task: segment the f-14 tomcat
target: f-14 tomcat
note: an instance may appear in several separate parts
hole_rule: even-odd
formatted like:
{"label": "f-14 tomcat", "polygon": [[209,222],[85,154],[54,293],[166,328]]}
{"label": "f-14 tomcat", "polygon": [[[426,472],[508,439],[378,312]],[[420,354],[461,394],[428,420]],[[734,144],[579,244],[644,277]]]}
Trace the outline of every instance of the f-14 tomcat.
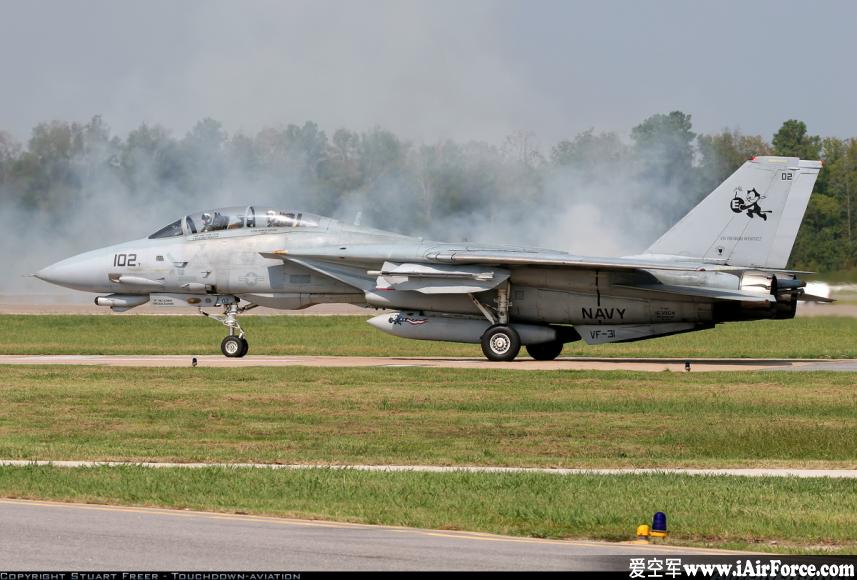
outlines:
{"label": "f-14 tomcat", "polygon": [[299,309],[321,303],[351,303],[388,311],[367,321],[374,327],[397,336],[416,339],[479,343],[488,360],[514,360],[523,344],[531,357],[547,361],[559,355],[565,343],[582,339],[589,344],[633,341],[712,328],[716,323],[761,319],[793,318],[798,300],[820,299],[806,294],[798,272],[785,269],[821,163],[783,157],[756,157],[744,164],[642,254],[618,258],[584,257],[560,251],[467,243],[443,243],[362,227],[307,213],[250,206],[215,209],[181,217],[145,238],[84,253],[44,268],[35,275],[44,281],[79,290],[102,293],[94,302],[120,312],[149,302],[156,306],[194,306],[222,308],[223,315],[210,315],[229,329],[220,349],[228,357],[244,357],[249,347],[237,315],[258,305],[279,309]]}

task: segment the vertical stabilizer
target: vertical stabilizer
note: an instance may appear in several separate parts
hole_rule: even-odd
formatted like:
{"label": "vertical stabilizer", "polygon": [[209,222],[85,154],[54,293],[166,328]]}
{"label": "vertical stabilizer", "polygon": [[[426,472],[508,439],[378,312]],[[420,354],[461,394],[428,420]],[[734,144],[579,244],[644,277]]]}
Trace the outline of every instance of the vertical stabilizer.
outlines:
{"label": "vertical stabilizer", "polygon": [[785,268],[821,165],[820,161],[806,161],[793,158],[765,156],[746,162],[674,226],[656,241],[645,253],[650,254],[678,256],[719,264],[780,269]]}

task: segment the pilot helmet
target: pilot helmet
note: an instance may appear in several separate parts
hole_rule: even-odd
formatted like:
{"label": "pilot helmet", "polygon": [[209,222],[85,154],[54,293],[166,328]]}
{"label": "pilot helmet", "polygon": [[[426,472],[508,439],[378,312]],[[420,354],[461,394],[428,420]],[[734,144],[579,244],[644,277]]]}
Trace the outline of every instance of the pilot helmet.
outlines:
{"label": "pilot helmet", "polygon": [[212,223],[212,214],[208,212],[204,212],[201,217],[202,219],[203,224],[208,225]]}

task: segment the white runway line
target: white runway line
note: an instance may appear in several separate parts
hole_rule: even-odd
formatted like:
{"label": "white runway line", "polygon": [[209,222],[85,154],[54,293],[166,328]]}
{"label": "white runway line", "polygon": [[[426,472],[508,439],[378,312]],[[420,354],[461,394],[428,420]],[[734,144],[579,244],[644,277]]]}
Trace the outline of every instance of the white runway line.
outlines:
{"label": "white runway line", "polygon": [[441,466],[419,465],[365,465],[361,464],[345,465],[335,464],[323,465],[247,463],[191,463],[145,462],[89,461],[63,460],[54,461],[44,460],[0,460],[0,467],[51,466],[62,468],[107,467],[132,466],[151,468],[183,468],[190,469],[215,468],[245,468],[283,470],[331,469],[377,472],[492,473],[542,473],[560,475],[630,475],[653,474],[707,476],[832,478],[857,479],[857,469],[810,469],[788,468],[543,468],[488,466]]}
{"label": "white runway line", "polygon": [[267,367],[288,366],[385,368],[408,367],[533,371],[538,370],[556,371],[567,370],[617,370],[655,372],[670,371],[684,373],[686,361],[691,363],[693,372],[728,371],[799,371],[812,370],[857,371],[857,360],[771,359],[736,359],[614,358],[570,357],[547,361],[537,361],[524,358],[510,362],[491,362],[479,357],[329,356],[308,356],[304,355],[278,356],[255,355],[242,358],[229,358],[218,355],[109,355],[67,355],[0,355],[0,364],[125,366],[130,367],[190,367],[192,359],[196,358],[198,367],[218,368],[233,367]]}

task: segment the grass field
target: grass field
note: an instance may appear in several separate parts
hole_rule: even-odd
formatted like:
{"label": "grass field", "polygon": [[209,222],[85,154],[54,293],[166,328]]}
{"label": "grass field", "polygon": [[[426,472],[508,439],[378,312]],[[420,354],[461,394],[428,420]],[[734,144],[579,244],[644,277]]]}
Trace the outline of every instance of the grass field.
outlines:
{"label": "grass field", "polygon": [[598,467],[621,466],[757,466],[854,467],[857,462],[857,375],[850,373],[651,373],[540,371],[524,373],[483,370],[405,368],[138,368],[6,366],[0,380],[0,457],[26,459],[86,459],[309,463],[346,463]]}
{"label": "grass field", "polygon": [[667,512],[671,531],[669,544],[801,553],[854,553],[857,549],[857,486],[847,480],[670,476],[660,475],[630,476],[562,476],[547,474],[383,473],[319,469],[295,471],[209,468],[203,470],[142,468],[138,467],[65,469],[47,467],[0,468],[0,494],[7,497],[60,499],[69,501],[158,506],[274,515],[439,529],[457,529],[552,538],[632,539],[637,524],[649,522],[654,511]]}
{"label": "grass field", "polygon": [[[400,368],[140,368],[0,366],[0,458],[307,463],[345,463],[591,467],[856,467],[857,461],[857,375],[850,373],[647,373],[566,371],[502,372],[487,370]],[[857,485],[853,480],[666,476],[560,476],[545,474],[380,473],[318,469],[299,471],[228,469],[183,469],[0,467],[0,496],[175,507],[554,537],[625,540],[658,509],[670,514],[673,544],[810,553],[854,553],[857,549]],[[98,316],[8,316],[0,352],[75,354],[200,354],[217,353],[223,327],[198,317]],[[685,357],[857,357],[857,322],[850,318],[809,318],[796,320],[729,324],[704,332],[624,345],[567,345],[565,355]],[[245,317],[254,354],[481,356],[478,346],[409,341],[384,335],[365,324],[363,317]]]}
{"label": "grass field", "polygon": [[[0,352],[10,354],[216,354],[225,332],[222,326],[199,316],[80,316],[72,315],[40,316],[10,315],[4,317],[5,332],[0,337]],[[711,330],[632,343],[592,346],[579,342],[568,344],[563,352],[565,356],[633,357],[857,358],[857,319],[826,317],[723,324]],[[387,335],[372,328],[359,316],[292,317],[286,316],[248,317],[241,320],[251,343],[251,354],[286,355],[439,356],[483,356],[477,345],[408,340]]]}

